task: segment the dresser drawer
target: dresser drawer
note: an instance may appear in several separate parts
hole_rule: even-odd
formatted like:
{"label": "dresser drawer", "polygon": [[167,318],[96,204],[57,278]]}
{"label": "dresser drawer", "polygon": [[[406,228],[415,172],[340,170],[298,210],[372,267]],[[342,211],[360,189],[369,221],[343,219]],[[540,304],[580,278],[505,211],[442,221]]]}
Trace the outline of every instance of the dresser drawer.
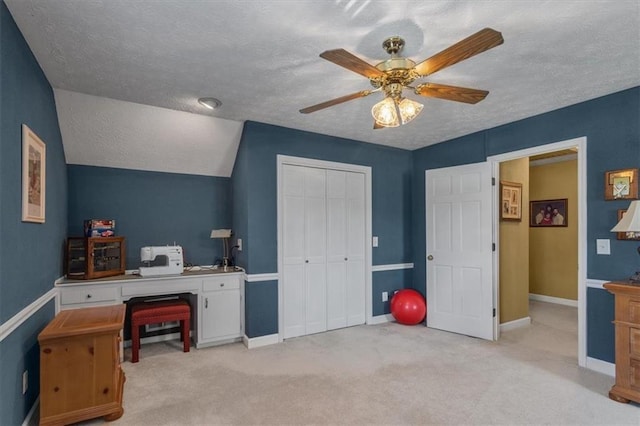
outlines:
{"label": "dresser drawer", "polygon": [[62,305],[81,304],[99,302],[112,302],[116,303],[118,299],[116,288],[112,287],[108,288],[92,288],[70,289],[61,290],[60,299]]}
{"label": "dresser drawer", "polygon": [[228,277],[219,277],[208,279],[203,280],[203,291],[206,292],[221,290],[240,289],[240,283],[237,276],[230,276]]}
{"label": "dresser drawer", "polygon": [[630,363],[629,376],[630,386],[633,390],[640,391],[640,361],[631,359]]}
{"label": "dresser drawer", "polygon": [[636,324],[640,324],[640,300],[635,299],[631,299],[629,302],[629,317],[628,321]]}
{"label": "dresser drawer", "polygon": [[629,346],[630,356],[636,358],[640,361],[640,328],[629,328]]}

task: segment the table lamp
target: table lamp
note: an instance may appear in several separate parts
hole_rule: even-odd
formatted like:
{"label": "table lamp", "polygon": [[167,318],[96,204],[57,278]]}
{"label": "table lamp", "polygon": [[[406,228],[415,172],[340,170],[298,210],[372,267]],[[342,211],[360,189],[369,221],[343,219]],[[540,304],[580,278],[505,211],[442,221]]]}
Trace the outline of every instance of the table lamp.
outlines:
{"label": "table lamp", "polygon": [[212,229],[210,237],[212,239],[222,239],[223,243],[223,257],[222,266],[226,269],[229,264],[229,255],[228,240],[231,236],[232,232],[231,229]]}
{"label": "table lamp", "polygon": [[[611,230],[611,232],[625,232],[628,238],[636,238],[640,237],[640,200],[633,200],[620,221]],[[640,282],[640,271],[634,274],[629,280],[635,283]],[[640,255],[640,247],[638,247],[638,252]]]}

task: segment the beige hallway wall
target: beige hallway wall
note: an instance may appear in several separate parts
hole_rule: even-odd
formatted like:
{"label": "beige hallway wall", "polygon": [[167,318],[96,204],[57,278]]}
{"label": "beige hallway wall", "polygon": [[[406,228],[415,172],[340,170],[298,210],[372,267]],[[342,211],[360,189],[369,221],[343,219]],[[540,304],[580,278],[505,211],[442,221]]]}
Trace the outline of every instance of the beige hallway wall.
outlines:
{"label": "beige hallway wall", "polygon": [[522,221],[500,221],[499,235],[500,233],[499,286],[500,314],[499,323],[505,323],[530,316],[528,299],[529,289],[529,232],[528,223],[529,189],[529,158],[522,158],[500,163],[500,180],[522,184]]}
{"label": "beige hallway wall", "polygon": [[578,263],[577,228],[577,159],[555,163],[530,167],[530,199],[533,201],[568,198],[568,206],[566,218],[568,227],[537,227],[529,228],[530,239],[529,289],[530,293],[572,300],[577,300],[577,267]]}

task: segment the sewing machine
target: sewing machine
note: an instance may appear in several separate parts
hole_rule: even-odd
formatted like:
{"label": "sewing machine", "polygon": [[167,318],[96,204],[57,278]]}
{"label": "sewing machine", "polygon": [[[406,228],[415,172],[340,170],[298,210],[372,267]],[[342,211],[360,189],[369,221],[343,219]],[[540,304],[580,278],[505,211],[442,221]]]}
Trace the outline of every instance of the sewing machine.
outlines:
{"label": "sewing machine", "polygon": [[[139,274],[144,277],[149,276],[170,275],[181,274],[183,271],[183,254],[181,246],[149,246],[142,247],[140,252],[141,260],[146,266],[139,267]],[[161,264],[151,265],[151,261],[156,261]]]}

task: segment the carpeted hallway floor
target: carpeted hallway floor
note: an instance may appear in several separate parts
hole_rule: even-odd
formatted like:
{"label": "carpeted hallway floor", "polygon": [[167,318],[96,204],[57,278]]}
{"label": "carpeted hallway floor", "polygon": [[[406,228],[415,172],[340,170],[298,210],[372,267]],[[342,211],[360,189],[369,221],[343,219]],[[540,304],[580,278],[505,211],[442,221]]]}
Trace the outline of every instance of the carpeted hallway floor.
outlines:
{"label": "carpeted hallway floor", "polygon": [[[124,396],[125,414],[113,425],[316,424],[370,424],[539,425],[640,425],[640,406],[633,404],[621,404],[610,400],[606,394],[613,383],[613,378],[577,367],[577,314],[575,308],[531,302],[532,326],[504,333],[499,342],[490,342],[417,326],[404,326],[394,323],[356,327],[288,340],[281,344],[249,350],[240,343],[182,353],[178,341],[143,345],[139,364],[130,364],[128,349],[124,366],[127,377]],[[102,419],[84,423],[100,424]]]}

